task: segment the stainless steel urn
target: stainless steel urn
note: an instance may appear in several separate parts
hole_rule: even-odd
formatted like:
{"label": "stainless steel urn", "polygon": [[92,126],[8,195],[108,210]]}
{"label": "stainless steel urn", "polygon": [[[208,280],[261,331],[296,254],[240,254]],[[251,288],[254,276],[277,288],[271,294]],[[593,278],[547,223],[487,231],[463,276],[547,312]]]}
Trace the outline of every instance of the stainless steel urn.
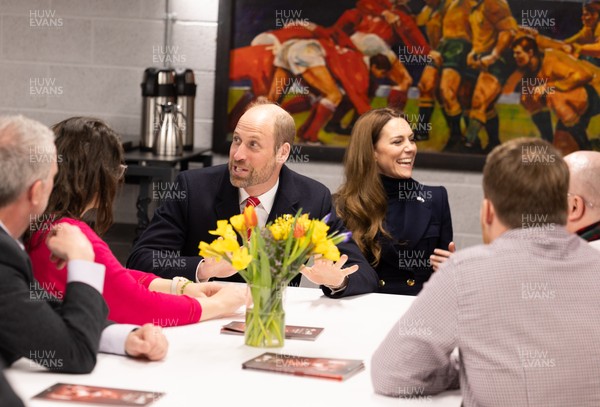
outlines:
{"label": "stainless steel urn", "polygon": [[186,150],[192,150],[194,146],[194,104],[196,93],[196,85],[193,71],[190,69],[176,69],[175,82],[177,101],[180,111],[184,118],[179,123],[183,132],[183,148]]}
{"label": "stainless steel urn", "polygon": [[175,84],[175,70],[166,68],[147,68],[144,72],[143,80],[141,84],[143,101],[142,108],[142,130],[140,142],[140,150],[146,151],[153,150],[155,135],[160,126],[159,117],[161,113],[161,106],[168,104],[175,104],[177,98]]}

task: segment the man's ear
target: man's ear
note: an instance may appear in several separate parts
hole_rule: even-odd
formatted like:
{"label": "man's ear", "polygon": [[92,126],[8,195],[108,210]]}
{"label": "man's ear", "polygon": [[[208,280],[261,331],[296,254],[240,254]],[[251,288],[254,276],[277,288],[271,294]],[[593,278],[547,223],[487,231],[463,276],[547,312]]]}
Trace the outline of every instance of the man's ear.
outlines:
{"label": "man's ear", "polygon": [[484,222],[487,226],[491,225],[494,220],[496,216],[495,214],[495,210],[492,203],[489,199],[485,198],[483,199],[482,208],[482,222]]}
{"label": "man's ear", "polygon": [[32,206],[37,206],[44,201],[44,181],[40,180],[36,180],[29,188],[27,192],[27,197],[29,201]]}
{"label": "man's ear", "polygon": [[568,212],[567,214],[568,222],[576,222],[580,220],[584,216],[585,212],[585,203],[582,197],[578,195],[571,195],[568,199]]}
{"label": "man's ear", "polygon": [[278,163],[284,164],[287,160],[290,154],[291,148],[290,144],[288,142],[284,142],[278,149],[276,158]]}

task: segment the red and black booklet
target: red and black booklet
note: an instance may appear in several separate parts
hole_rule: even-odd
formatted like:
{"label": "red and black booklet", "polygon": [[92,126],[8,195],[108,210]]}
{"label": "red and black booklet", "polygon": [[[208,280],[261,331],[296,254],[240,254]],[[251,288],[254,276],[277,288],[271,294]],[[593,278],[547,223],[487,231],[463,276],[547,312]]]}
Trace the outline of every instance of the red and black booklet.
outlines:
{"label": "red and black booklet", "polygon": [[242,369],[254,369],[280,373],[329,379],[342,381],[364,369],[364,363],[360,360],[309,357],[281,354],[267,352],[266,353],[247,361],[242,364]]}
{"label": "red and black booklet", "polygon": [[122,406],[147,406],[162,397],[165,393],[103,387],[92,386],[77,384],[57,383],[34,396],[33,398],[42,400],[62,402],[70,402],[86,404],[96,404]]}
{"label": "red and black booklet", "polygon": [[[323,330],[325,328],[314,327],[310,327],[286,325],[285,330],[285,339],[293,339],[314,341]],[[242,321],[232,321],[232,322],[222,327],[221,332],[222,334],[243,335],[245,330],[245,323]]]}

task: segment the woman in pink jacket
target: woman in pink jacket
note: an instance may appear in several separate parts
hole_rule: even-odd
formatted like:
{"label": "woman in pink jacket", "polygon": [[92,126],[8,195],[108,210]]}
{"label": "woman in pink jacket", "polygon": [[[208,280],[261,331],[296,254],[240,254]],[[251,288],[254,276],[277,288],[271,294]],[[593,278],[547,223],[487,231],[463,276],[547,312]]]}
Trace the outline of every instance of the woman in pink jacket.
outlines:
{"label": "woman in pink jacket", "polygon": [[[119,138],[116,133],[100,120],[86,117],[73,117],[53,126],[56,137],[58,171],[45,215],[34,221],[26,245],[32,262],[34,275],[43,288],[59,300],[63,298],[67,281],[67,269],[57,269],[56,264],[50,261],[50,253],[44,242],[52,227],[65,223],[77,225],[92,243],[95,253],[95,261],[106,266],[105,286],[103,295],[109,308],[108,318],[116,322],[136,324],[152,323],[163,326],[185,325],[231,313],[245,302],[245,288],[238,285],[210,283],[194,283],[181,277],[170,280],[160,278],[156,275],[123,267],[115,257],[108,246],[100,237],[111,226],[113,219],[112,205],[118,188],[124,177],[123,151]],[[168,261],[186,261],[173,258]],[[165,261],[161,253],[160,260]]]}

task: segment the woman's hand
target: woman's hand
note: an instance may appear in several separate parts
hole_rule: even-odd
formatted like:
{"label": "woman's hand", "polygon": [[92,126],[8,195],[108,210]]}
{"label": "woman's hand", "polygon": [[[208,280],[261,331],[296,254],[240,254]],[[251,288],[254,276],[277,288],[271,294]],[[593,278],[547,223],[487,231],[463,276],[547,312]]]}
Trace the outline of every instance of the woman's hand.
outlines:
{"label": "woman's hand", "polygon": [[433,253],[430,257],[430,262],[432,267],[434,271],[437,271],[441,266],[450,256],[450,255],[456,251],[455,242],[450,242],[447,250],[436,248]]}

